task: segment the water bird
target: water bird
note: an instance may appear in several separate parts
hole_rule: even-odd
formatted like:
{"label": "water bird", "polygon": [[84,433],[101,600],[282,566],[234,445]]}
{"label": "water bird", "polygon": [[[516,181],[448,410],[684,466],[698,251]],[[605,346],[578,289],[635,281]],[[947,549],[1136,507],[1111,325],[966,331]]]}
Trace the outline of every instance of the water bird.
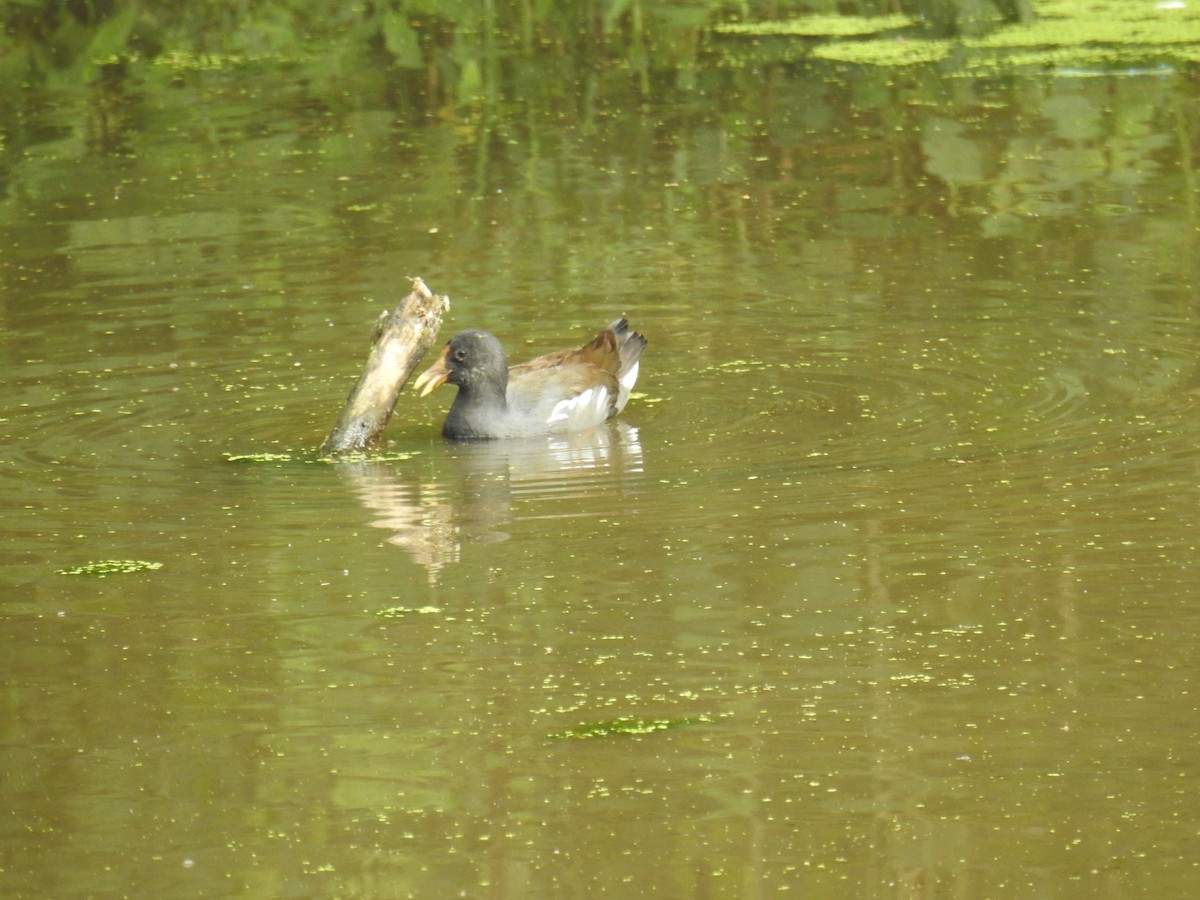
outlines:
{"label": "water bird", "polygon": [[549,353],[510,368],[499,340],[493,334],[477,329],[462,330],[447,343],[436,362],[419,376],[413,386],[423,398],[446,381],[459,387],[442,429],[443,436],[456,440],[498,439],[583,430],[600,424],[622,412],[638,376],[640,358],[648,342],[642,335],[631,330],[626,319],[620,318],[581,347]]}

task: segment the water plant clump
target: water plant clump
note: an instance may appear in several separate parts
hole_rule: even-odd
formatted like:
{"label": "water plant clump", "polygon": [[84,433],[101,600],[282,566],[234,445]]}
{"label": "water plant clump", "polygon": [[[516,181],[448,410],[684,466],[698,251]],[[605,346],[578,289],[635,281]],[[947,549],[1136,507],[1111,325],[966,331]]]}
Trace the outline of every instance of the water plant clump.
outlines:
{"label": "water plant clump", "polygon": [[948,57],[954,49],[954,43],[947,40],[898,39],[894,40],[863,40],[834,42],[814,48],[811,54],[816,58],[832,61],[862,65],[883,66],[900,66],[926,64],[940,61]]}
{"label": "water plant clump", "polygon": [[631,735],[641,735],[679,728],[712,721],[710,717],[702,715],[697,717],[673,719],[648,719],[636,716],[629,716],[583,725],[554,734],[551,736],[560,739],[577,739]]}
{"label": "water plant clump", "polygon": [[143,571],[150,571],[162,568],[162,563],[138,560],[99,560],[76,566],[56,570],[57,574],[90,576],[103,577],[115,574],[128,574]]}
{"label": "water plant clump", "polygon": [[915,20],[901,13],[874,17],[827,15],[815,15],[786,20],[739,23],[723,23],[715,27],[714,31],[721,34],[759,36],[841,37],[873,34],[905,28],[915,25]]}
{"label": "water plant clump", "polygon": [[927,39],[917,30],[918,22],[903,16],[858,17],[809,16],[783,21],[721,24],[713,29],[717,34],[793,38],[795,55],[852,65],[894,67],[941,63],[951,59],[964,75],[1028,68],[1120,70],[1144,71],[1147,64],[1159,65],[1170,61],[1193,61],[1200,57],[1200,5],[1169,2],[1130,3],[1123,0],[1042,0],[1033,4],[1034,16],[1026,21],[1005,24],[984,35],[951,39]]}

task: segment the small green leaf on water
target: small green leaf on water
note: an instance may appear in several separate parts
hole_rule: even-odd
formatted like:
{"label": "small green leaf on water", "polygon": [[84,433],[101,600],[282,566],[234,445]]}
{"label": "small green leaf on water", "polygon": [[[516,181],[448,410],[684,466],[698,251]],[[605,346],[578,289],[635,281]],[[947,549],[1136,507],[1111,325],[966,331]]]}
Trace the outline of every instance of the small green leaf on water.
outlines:
{"label": "small green leaf on water", "polygon": [[711,718],[705,715],[695,717],[675,719],[646,719],[633,716],[584,725],[562,732],[555,733],[550,736],[558,739],[606,737],[617,735],[640,735],[703,723],[712,722]]}
{"label": "small green leaf on water", "polygon": [[104,560],[92,562],[77,566],[57,570],[57,574],[72,575],[83,575],[103,577],[112,574],[122,574],[143,571],[156,570],[162,567],[162,563],[136,560]]}

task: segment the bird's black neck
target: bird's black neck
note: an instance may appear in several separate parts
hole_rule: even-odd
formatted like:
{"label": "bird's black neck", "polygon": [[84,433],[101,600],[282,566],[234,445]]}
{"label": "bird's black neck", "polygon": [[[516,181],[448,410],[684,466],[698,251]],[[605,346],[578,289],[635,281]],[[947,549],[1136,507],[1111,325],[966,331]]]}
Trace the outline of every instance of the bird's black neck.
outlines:
{"label": "bird's black neck", "polygon": [[446,437],[463,440],[484,438],[494,435],[498,421],[507,413],[506,387],[507,375],[506,371],[501,379],[482,379],[475,383],[460,386],[443,428],[443,433]]}

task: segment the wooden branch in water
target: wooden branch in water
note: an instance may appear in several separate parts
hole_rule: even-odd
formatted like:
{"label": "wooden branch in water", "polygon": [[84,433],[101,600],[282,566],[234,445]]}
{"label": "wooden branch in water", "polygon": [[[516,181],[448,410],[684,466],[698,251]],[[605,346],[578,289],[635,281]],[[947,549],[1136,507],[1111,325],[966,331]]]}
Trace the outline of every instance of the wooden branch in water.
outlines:
{"label": "wooden branch in water", "polygon": [[378,448],[400,392],[421,359],[434,343],[449,305],[448,297],[433,294],[420,278],[413,278],[413,290],[392,312],[382,314],[376,325],[372,346],[363,373],[348,398],[337,423],[322,444],[319,452],[323,456],[345,451],[360,451]]}

